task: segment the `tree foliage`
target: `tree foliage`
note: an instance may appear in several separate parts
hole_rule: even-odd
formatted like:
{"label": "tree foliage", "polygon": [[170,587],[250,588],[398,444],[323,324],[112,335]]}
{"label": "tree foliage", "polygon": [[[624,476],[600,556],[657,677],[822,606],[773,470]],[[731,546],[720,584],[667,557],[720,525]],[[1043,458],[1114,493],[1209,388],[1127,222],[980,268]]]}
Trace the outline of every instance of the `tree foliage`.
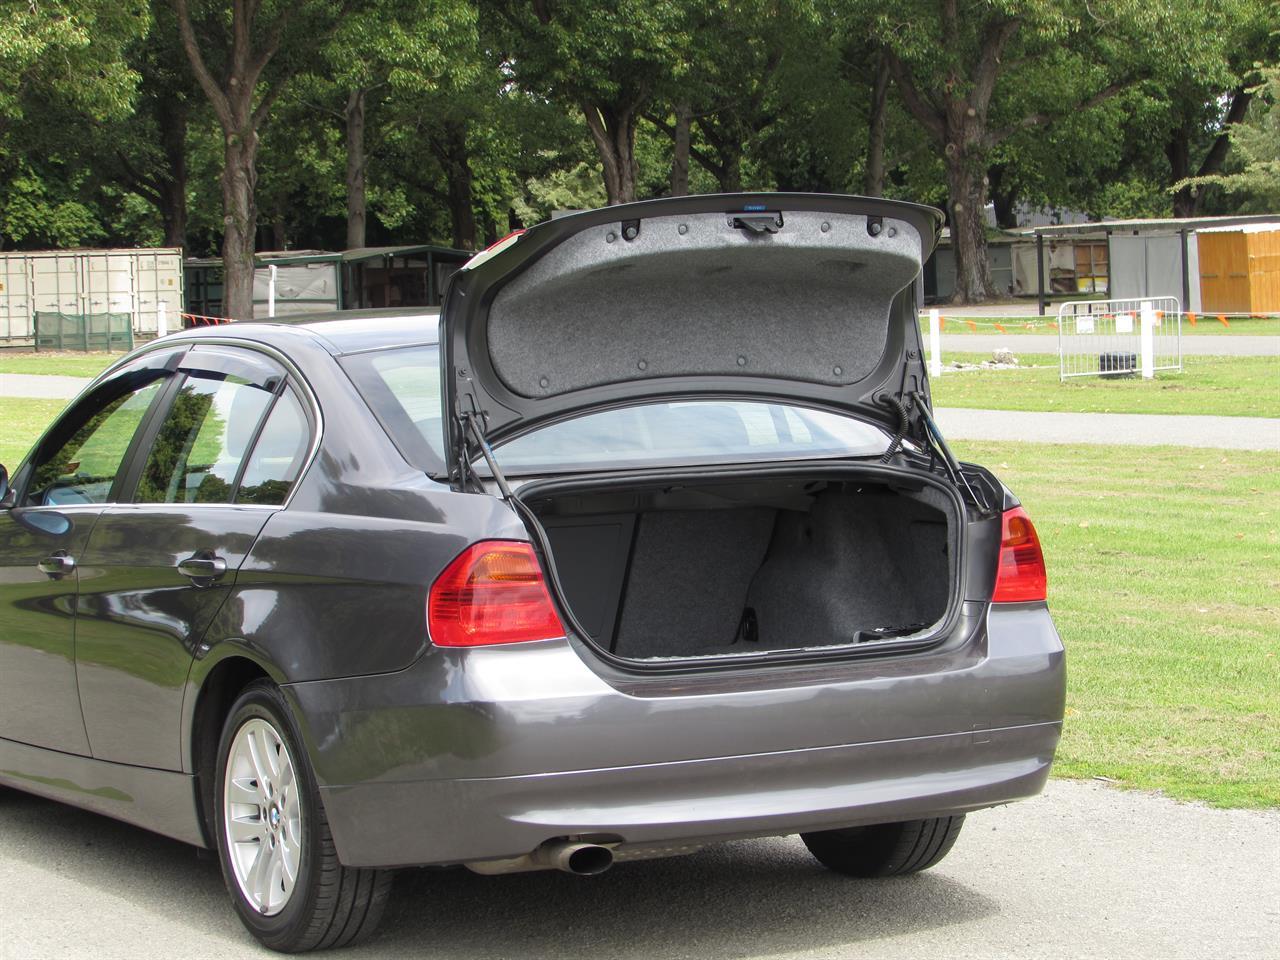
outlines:
{"label": "tree foliage", "polygon": [[1280,56],[1276,0],[976,0],[905,0],[892,6],[865,0],[509,0],[37,0],[0,0],[0,245],[40,246],[167,242],[204,255],[221,247],[228,269],[231,312],[247,315],[253,250],[432,241],[469,249],[558,211],[686,192],[772,189],[875,193],[945,206],[960,264],[959,296],[975,300],[992,294],[984,253],[989,203],[999,224],[1013,227],[1028,208],[1078,210],[1095,217],[1275,209],[1275,68]]}

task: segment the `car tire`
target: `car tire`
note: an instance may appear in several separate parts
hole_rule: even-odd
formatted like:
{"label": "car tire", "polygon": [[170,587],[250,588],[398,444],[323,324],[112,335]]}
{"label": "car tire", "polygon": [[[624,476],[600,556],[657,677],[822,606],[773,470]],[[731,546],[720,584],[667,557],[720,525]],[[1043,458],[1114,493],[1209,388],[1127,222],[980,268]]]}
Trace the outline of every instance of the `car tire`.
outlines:
{"label": "car tire", "polygon": [[865,878],[899,876],[915,873],[932,867],[944,858],[954,845],[965,819],[964,815],[865,826],[834,830],[802,833],[801,839],[815,858],[826,867],[838,873]]}
{"label": "car tire", "polygon": [[339,862],[312,767],[289,709],[279,689],[265,680],[248,685],[231,708],[219,742],[214,790],[215,832],[224,879],[235,908],[246,928],[267,948],[290,953],[351,945],[369,936],[376,928],[388,899],[392,876],[390,871],[349,868]]}

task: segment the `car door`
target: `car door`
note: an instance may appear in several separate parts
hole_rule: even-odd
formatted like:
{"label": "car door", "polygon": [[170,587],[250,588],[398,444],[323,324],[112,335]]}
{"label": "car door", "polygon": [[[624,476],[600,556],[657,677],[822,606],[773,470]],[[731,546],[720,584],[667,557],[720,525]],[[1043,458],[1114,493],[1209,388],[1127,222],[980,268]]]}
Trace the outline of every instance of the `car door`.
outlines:
{"label": "car door", "polygon": [[237,571],[271,513],[282,506],[309,450],[311,433],[307,412],[275,362],[249,349],[197,345],[185,358],[167,405],[143,437],[137,461],[126,483],[130,502],[107,507],[93,529],[80,569],[76,654],[80,701],[94,758],[162,769],[180,769],[179,719],[184,687],[199,642],[233,587]]}
{"label": "car door", "polygon": [[117,498],[128,454],[158,403],[171,372],[165,366],[178,352],[168,351],[148,357],[110,377],[66,411],[40,441],[24,465],[15,473],[11,508],[0,510],[0,738],[86,756],[90,751],[78,701],[74,655],[74,615],[81,562],[90,534],[106,505]]}

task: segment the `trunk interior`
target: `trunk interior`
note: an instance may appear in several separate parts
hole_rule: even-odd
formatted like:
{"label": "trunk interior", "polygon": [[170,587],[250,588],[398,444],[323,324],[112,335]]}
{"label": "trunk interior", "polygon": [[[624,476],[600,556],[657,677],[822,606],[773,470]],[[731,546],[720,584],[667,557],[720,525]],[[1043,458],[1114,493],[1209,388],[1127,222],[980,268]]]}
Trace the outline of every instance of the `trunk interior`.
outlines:
{"label": "trunk interior", "polygon": [[626,489],[532,492],[525,500],[546,530],[565,597],[577,620],[598,646],[627,659],[685,658],[867,643],[926,632],[945,616],[954,581],[957,527],[952,500],[931,485],[889,485],[882,479],[796,477],[636,484]]}

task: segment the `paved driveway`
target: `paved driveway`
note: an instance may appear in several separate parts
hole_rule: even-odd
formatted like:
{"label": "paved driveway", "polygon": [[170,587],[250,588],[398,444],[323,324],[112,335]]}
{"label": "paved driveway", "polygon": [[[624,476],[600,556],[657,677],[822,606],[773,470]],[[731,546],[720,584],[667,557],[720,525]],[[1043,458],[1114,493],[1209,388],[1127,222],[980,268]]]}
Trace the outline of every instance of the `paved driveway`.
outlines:
{"label": "paved driveway", "polygon": [[[568,958],[572,960],[753,957],[856,958],[1070,957],[1127,958],[1277,957],[1280,948],[1280,812],[1219,811],[1093,784],[1054,781],[1044,797],[971,816],[952,855],[932,872],[893,881],[848,881],[818,867],[794,837],[732,843],[685,858],[622,865],[592,880],[548,873],[486,878],[459,871],[402,872],[379,937],[362,949],[332,956],[451,958]],[[270,956],[252,944],[227,905],[216,861],[198,859],[189,847],[92,815],[0,788],[0,958],[229,957]]]}
{"label": "paved driveway", "polygon": [[959,408],[940,408],[935,411],[941,431],[948,439],[1139,446],[1166,445],[1251,450],[1280,450],[1280,418],[1207,416],[1190,414],[1171,415],[1011,411]]}
{"label": "paved driveway", "polygon": [[[1059,336],[1031,333],[1015,335],[985,334],[948,334],[944,332],[942,336],[942,356],[945,364],[949,355],[957,353],[984,353],[1007,347],[1017,354],[1045,353],[1058,354]],[[1190,335],[1182,337],[1182,352],[1184,356],[1280,356],[1280,335]],[[927,331],[925,337],[927,350]]]}

